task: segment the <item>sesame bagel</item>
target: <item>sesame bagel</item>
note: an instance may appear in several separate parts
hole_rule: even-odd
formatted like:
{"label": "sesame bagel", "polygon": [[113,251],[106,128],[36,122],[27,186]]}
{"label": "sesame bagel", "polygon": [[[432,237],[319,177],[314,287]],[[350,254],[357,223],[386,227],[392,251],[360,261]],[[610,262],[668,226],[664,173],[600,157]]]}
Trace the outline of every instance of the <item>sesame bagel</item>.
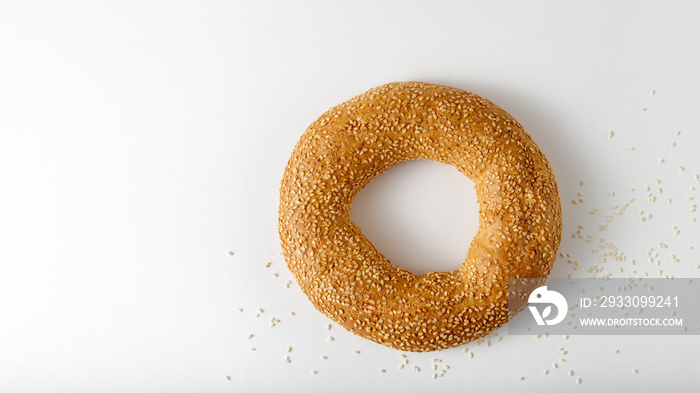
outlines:
{"label": "sesame bagel", "polygon": [[[294,148],[281,182],[279,216],[279,232],[286,262],[303,292],[318,310],[353,333],[386,346],[405,351],[432,351],[458,346],[486,335],[508,321],[508,278],[545,278],[551,270],[561,238],[561,207],[554,175],[544,155],[518,122],[502,109],[478,95],[451,87],[417,82],[405,82],[379,86],[331,109],[311,124]],[[372,244],[350,218],[352,199],[375,177],[397,163],[417,159],[429,159],[454,166],[474,182],[479,204],[479,227],[463,263],[457,270],[416,275],[390,263]]]}

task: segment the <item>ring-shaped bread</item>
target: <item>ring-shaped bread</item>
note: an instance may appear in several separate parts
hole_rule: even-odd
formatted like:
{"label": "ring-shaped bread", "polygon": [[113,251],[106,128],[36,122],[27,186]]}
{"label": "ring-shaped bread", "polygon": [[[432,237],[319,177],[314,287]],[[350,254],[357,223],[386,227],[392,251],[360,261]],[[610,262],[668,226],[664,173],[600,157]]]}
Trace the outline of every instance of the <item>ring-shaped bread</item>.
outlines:
{"label": "ring-shaped bread", "polygon": [[[279,211],[279,232],[286,262],[302,290],[318,310],[353,333],[387,346],[406,351],[433,351],[461,345],[484,336],[508,321],[508,278],[545,278],[551,270],[561,238],[561,207],[555,178],[543,153],[515,119],[491,102],[475,94],[446,86],[406,81],[379,86],[331,109],[310,125],[296,145],[283,175]],[[479,229],[460,268],[449,272],[435,272],[417,275],[393,265],[379,252],[350,219],[352,201],[359,191],[385,170],[398,163],[416,159],[429,159],[454,166],[474,182],[479,204]]]}

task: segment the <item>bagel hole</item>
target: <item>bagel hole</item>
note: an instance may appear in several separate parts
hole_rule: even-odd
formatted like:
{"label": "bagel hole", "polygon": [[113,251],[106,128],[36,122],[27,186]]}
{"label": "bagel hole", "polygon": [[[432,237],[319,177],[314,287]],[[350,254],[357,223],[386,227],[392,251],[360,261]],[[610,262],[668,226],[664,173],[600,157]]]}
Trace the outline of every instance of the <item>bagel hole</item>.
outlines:
{"label": "bagel hole", "polygon": [[466,257],[470,244],[478,229],[478,201],[473,182],[453,166],[427,160],[415,160],[401,163],[392,167],[377,177],[356,196],[352,204],[351,218],[371,243],[393,264],[418,275],[433,272],[453,271],[459,268]]}

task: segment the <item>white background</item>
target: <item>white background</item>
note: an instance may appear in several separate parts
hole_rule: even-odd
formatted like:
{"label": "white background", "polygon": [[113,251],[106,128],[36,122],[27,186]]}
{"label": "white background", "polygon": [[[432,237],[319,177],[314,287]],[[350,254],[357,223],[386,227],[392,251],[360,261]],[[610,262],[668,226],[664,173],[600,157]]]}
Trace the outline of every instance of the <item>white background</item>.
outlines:
{"label": "white background", "polygon": [[[552,276],[677,277],[698,277],[699,230],[692,207],[700,198],[693,176],[700,172],[698,110],[700,102],[700,3],[694,1],[476,2],[387,1],[383,2],[125,2],[0,2],[0,391],[104,392],[115,391],[426,391],[692,391],[700,385],[700,336],[509,336],[505,327],[488,341],[436,353],[406,354],[409,363],[401,370],[401,353],[351,335],[315,311],[295,284],[281,257],[277,229],[278,186],[288,157],[304,129],[325,110],[373,87],[387,82],[414,80],[445,84],[469,90],[495,101],[520,121],[547,155],[558,181],[564,212],[563,240]],[[352,216],[378,248],[396,263],[417,272],[452,269],[460,265],[476,226],[477,205],[471,182],[449,166],[421,161],[401,164],[382,175],[357,197]],[[602,263],[598,244],[617,254]]]}

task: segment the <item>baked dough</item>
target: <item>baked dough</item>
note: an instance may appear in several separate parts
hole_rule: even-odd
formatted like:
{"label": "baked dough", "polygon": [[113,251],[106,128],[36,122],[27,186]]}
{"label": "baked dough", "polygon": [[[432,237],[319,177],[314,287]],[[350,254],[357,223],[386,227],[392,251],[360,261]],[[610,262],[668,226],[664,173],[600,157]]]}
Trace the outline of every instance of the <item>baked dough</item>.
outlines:
{"label": "baked dough", "polygon": [[[445,86],[416,82],[398,82],[377,87],[331,109],[311,124],[296,145],[283,175],[280,192],[279,229],[283,251],[287,264],[304,293],[318,310],[353,333],[381,344],[404,351],[432,351],[458,346],[484,336],[508,321],[508,278],[544,278],[550,273],[561,238],[561,209],[556,182],[546,158],[520,124],[501,108],[476,94]],[[454,166],[474,182],[479,204],[479,227],[461,267],[453,271],[416,275],[390,263],[371,243],[350,219],[352,201],[359,191],[385,170],[398,163],[415,159],[429,159]]]}

